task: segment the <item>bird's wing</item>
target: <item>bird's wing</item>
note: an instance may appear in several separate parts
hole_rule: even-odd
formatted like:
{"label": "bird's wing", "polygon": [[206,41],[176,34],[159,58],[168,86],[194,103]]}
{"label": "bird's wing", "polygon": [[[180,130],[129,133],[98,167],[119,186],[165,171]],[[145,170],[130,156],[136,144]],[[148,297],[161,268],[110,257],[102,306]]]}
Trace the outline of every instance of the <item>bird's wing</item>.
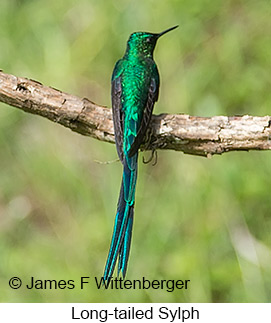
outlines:
{"label": "bird's wing", "polygon": [[150,83],[149,89],[141,122],[136,136],[132,145],[129,151],[129,157],[132,157],[138,150],[143,140],[149,125],[151,118],[154,105],[154,103],[158,100],[159,90],[159,75],[157,70],[155,67],[155,76],[151,78]]}
{"label": "bird's wing", "polygon": [[123,113],[121,107],[121,96],[122,92],[121,81],[121,76],[118,77],[112,80],[112,86],[111,91],[112,103],[113,119],[114,125],[115,141],[118,155],[122,163],[123,161]]}

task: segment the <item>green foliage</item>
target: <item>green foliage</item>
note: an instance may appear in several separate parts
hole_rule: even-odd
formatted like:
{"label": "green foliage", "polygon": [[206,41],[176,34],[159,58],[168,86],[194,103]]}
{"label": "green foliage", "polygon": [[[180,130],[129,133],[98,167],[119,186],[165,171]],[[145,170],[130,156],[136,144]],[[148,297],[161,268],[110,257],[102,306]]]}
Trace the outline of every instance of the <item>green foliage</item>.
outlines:
{"label": "green foliage", "polygon": [[[135,222],[131,255],[127,278],[136,279],[144,276],[149,279],[191,279],[191,285],[187,291],[101,291],[96,289],[92,279],[89,287],[82,291],[77,287],[72,290],[10,290],[8,280],[13,276],[21,277],[24,283],[33,276],[37,279],[73,279],[78,286],[80,276],[101,277],[110,241],[121,177],[121,163],[102,165],[94,160],[108,161],[117,158],[114,146],[81,136],[37,116],[33,116],[0,104],[0,300],[4,302],[110,302],[115,301],[130,302],[271,302],[271,200],[270,196],[271,176],[271,157],[269,152],[229,153],[209,159],[184,155],[178,152],[160,151],[157,166],[140,164],[135,211]],[[155,55],[161,77],[160,99],[154,112],[185,113],[204,116],[244,114],[261,115],[270,114],[271,93],[270,89],[271,59],[270,33],[271,27],[271,9],[269,1],[237,0],[214,1],[162,0],[139,1],[123,0],[108,1],[80,0],[1,0],[0,5],[0,66],[5,72],[38,80],[45,84],[92,100],[98,103],[110,106],[110,81],[113,65],[123,54],[129,34],[138,30],[158,32],[179,23],[180,28],[159,41]]]}

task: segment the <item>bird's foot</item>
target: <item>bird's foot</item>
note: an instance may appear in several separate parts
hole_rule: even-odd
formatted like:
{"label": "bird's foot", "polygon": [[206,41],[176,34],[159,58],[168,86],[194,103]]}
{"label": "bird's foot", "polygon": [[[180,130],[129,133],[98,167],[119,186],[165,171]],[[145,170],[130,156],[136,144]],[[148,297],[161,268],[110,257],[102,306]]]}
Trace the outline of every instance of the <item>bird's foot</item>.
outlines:
{"label": "bird's foot", "polygon": [[155,148],[151,148],[151,143],[153,132],[151,127],[150,126],[147,130],[145,137],[145,142],[143,150],[142,148],[143,152],[145,150],[151,149],[151,156],[146,160],[143,155],[143,163],[146,164],[150,163],[154,158],[153,166],[157,164],[158,157],[157,152]]}
{"label": "bird's foot", "polygon": [[151,155],[149,159],[145,160],[144,155],[143,158],[143,163],[146,164],[150,163],[154,158],[154,161],[152,165],[153,166],[155,166],[157,163],[158,157],[157,150],[153,149]]}

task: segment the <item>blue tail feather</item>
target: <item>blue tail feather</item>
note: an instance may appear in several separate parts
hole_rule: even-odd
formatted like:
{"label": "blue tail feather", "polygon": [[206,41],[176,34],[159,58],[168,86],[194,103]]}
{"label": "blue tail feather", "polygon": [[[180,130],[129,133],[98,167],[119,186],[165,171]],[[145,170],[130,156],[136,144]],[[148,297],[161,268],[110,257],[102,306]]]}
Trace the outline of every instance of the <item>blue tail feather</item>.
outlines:
{"label": "blue tail feather", "polygon": [[[123,176],[119,198],[112,239],[106,264],[104,274],[104,281],[108,280],[113,274],[117,259],[119,258],[118,271],[118,276],[121,272],[123,277],[125,277],[127,266],[130,248],[132,232],[133,220],[134,200],[136,183],[137,173],[137,168],[131,170],[128,164],[124,162]],[[137,154],[131,158],[136,159],[134,164],[137,166]]]}
{"label": "blue tail feather", "polygon": [[121,272],[122,274],[122,276],[125,277],[126,273],[129,255],[131,242],[132,235],[133,219],[134,208],[133,205],[130,209],[127,226],[125,233],[124,240],[120,250],[118,265],[118,276]]}

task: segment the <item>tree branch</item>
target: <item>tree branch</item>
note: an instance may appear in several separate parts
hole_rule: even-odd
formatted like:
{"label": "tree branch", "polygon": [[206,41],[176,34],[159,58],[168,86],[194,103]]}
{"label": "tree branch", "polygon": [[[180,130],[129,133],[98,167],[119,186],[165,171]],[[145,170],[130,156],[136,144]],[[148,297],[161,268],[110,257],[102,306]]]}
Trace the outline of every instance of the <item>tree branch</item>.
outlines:
{"label": "tree branch", "polygon": [[[271,149],[271,117],[235,116],[236,117],[217,116],[209,118],[205,117],[197,117],[181,114],[171,115],[167,114],[153,115],[150,127],[150,138],[148,141],[148,149],[170,149],[190,154],[205,156],[209,156],[235,150],[267,150]],[[86,135],[107,142],[114,143],[114,134],[111,109],[96,104],[85,98],[83,99],[60,91],[50,87],[44,86],[39,82],[6,74],[0,71],[0,101],[28,112],[45,117],[83,135]]]}

